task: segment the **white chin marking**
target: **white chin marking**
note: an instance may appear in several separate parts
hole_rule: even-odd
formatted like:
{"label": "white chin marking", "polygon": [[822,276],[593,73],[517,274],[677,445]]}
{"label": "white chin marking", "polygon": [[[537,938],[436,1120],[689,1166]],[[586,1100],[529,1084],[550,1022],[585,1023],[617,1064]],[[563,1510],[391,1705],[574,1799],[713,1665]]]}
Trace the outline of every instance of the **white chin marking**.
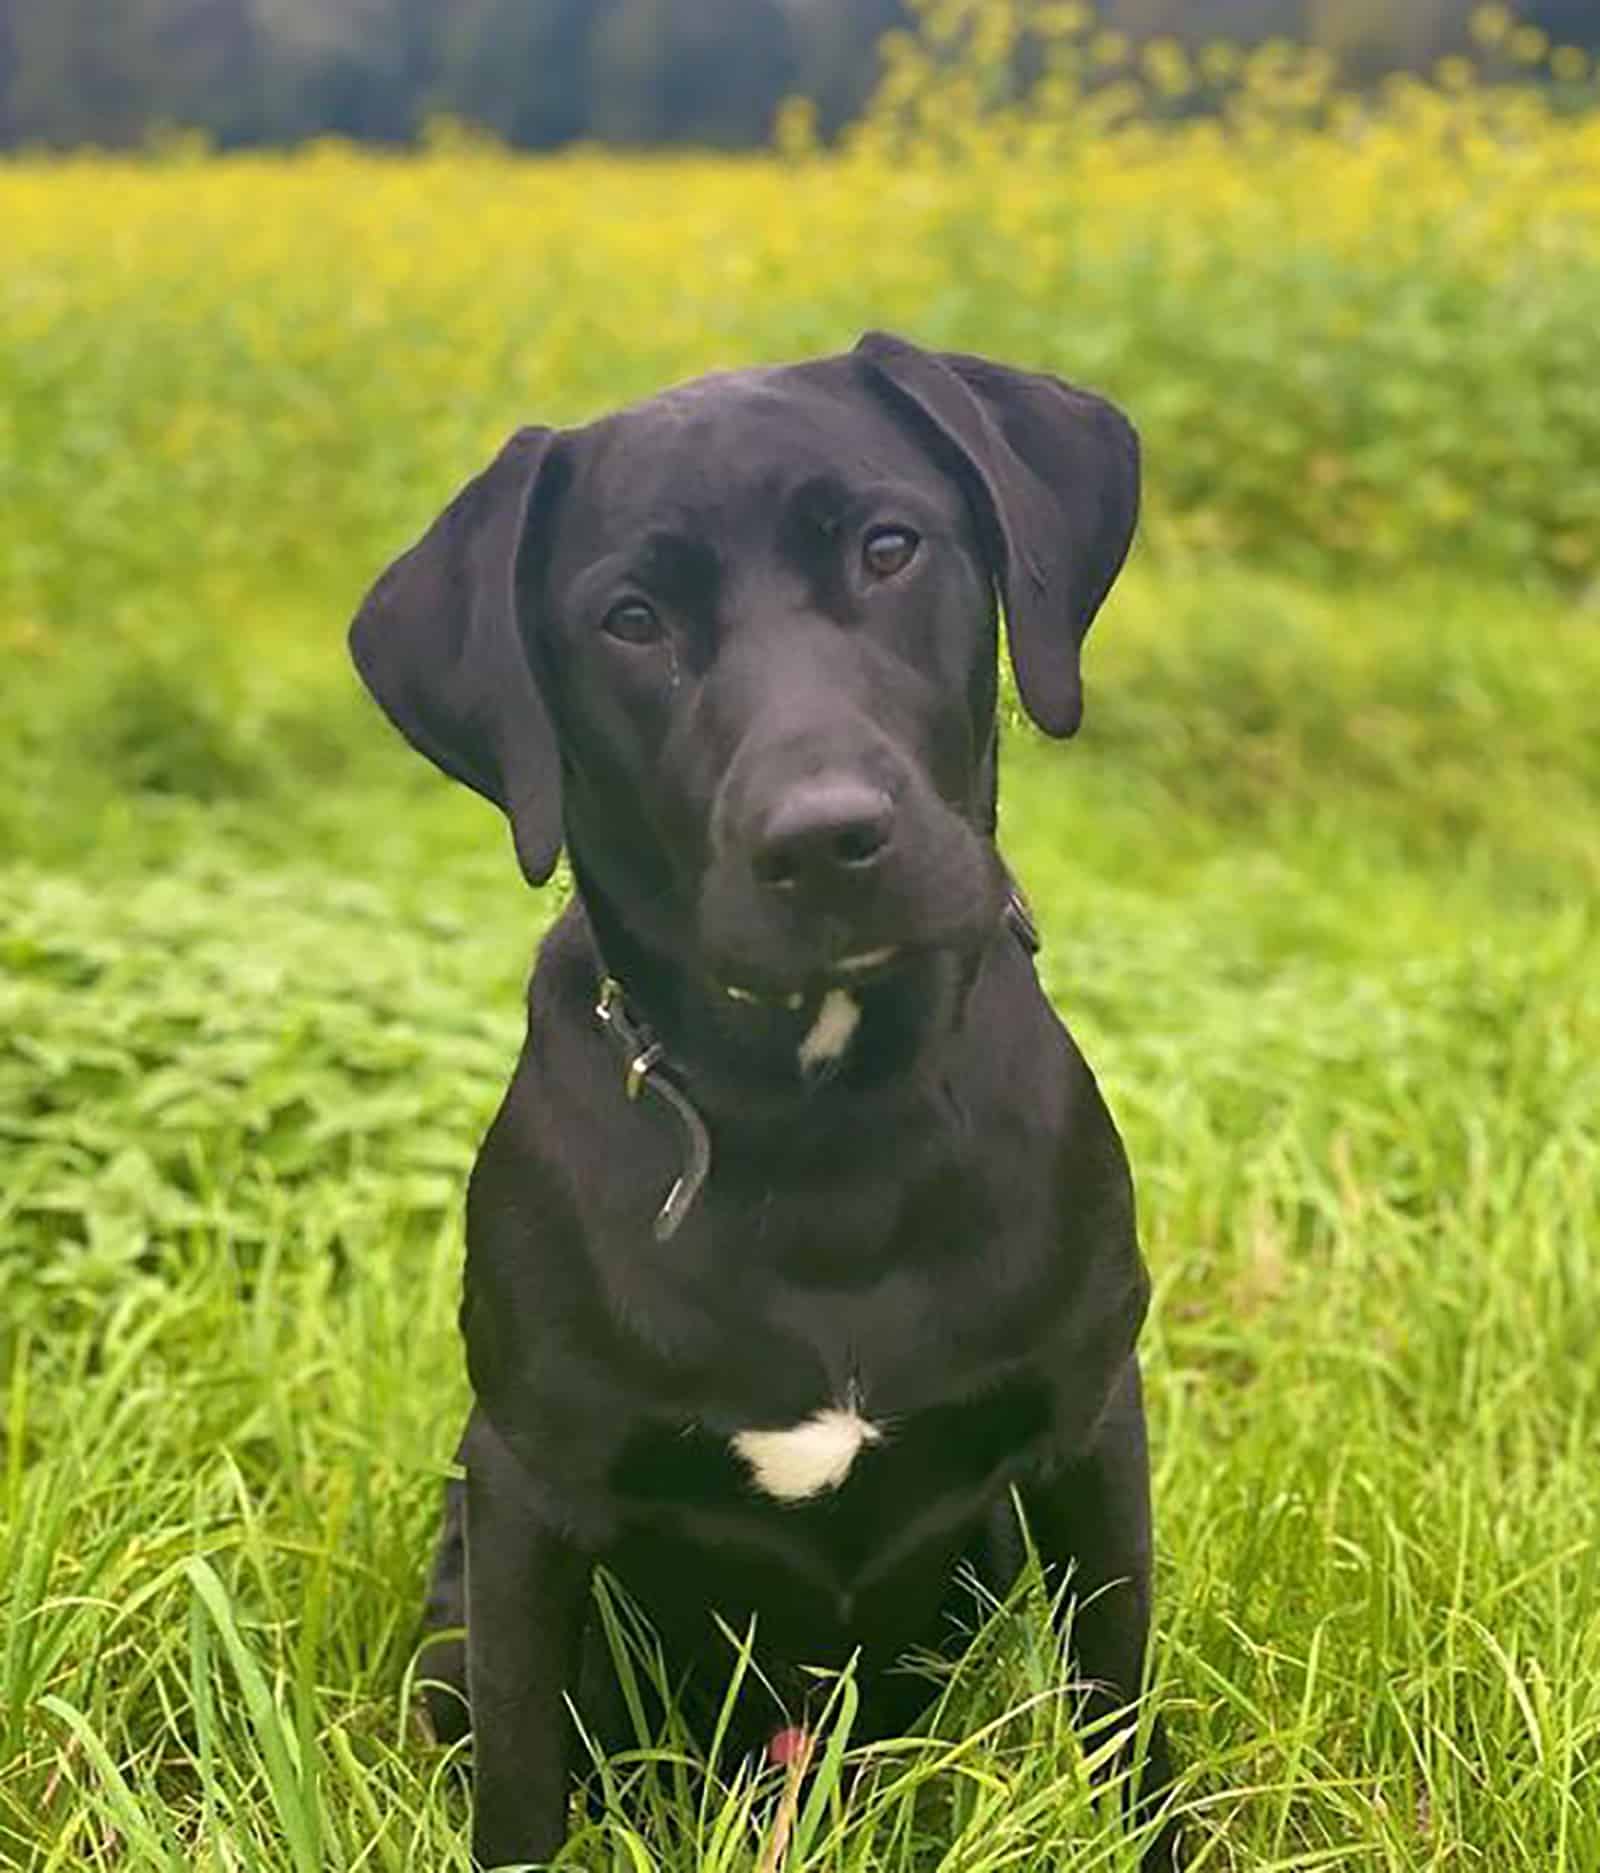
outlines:
{"label": "white chin marking", "polygon": [[781,1501],[801,1501],[842,1485],[863,1445],[880,1442],[882,1430],[850,1408],[831,1407],[786,1430],[745,1430],[734,1435],[730,1445],[750,1469],[752,1480],[760,1491]]}
{"label": "white chin marking", "polygon": [[823,997],[815,1020],[798,1047],[798,1059],[802,1071],[809,1073],[819,1066],[837,1060],[848,1046],[860,1019],[860,1005],[852,995],[840,988],[830,988]]}

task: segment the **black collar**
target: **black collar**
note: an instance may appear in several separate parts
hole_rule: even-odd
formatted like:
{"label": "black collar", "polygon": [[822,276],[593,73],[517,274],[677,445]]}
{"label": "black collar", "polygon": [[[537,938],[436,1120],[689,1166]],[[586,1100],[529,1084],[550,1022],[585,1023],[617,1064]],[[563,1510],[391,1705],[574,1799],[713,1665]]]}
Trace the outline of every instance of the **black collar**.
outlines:
{"label": "black collar", "polygon": [[710,1136],[702,1117],[684,1092],[661,1069],[666,1062],[665,1047],[645,1023],[635,1020],[628,1012],[625,992],[617,978],[607,973],[601,977],[594,1015],[625,1058],[624,1092],[631,1102],[647,1088],[671,1107],[685,1131],[685,1165],[655,1216],[652,1231],[658,1241],[668,1241],[676,1232],[698,1196],[711,1170]]}

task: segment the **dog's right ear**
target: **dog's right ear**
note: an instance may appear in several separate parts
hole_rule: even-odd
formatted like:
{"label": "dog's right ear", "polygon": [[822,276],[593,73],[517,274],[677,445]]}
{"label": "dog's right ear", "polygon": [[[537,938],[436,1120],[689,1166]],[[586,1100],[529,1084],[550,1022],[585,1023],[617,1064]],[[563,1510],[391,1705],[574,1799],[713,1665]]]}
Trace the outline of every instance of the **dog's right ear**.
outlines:
{"label": "dog's right ear", "polygon": [[560,769],[554,734],[522,641],[517,612],[517,559],[534,491],[550,450],[551,430],[531,427],[516,431],[488,468],[466,485],[417,543],[382,574],[359,609],[349,633],[350,653],[367,688],[408,741],[439,767],[501,807],[510,821],[518,860],[530,884],[544,883],[554,868],[561,846]]}

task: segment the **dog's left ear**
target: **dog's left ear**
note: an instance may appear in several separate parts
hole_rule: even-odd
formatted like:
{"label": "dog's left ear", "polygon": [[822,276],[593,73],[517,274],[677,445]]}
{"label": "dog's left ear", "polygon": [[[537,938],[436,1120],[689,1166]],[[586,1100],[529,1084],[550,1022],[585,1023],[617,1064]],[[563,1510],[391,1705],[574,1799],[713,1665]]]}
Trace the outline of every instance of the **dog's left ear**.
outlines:
{"label": "dog's left ear", "polygon": [[544,883],[555,866],[561,843],[560,765],[555,737],[527,655],[518,614],[517,561],[540,473],[548,459],[553,431],[531,427],[518,430],[484,471],[465,486],[417,543],[387,569],[368,593],[349,631],[350,652],[364,683],[406,739],[445,772],[500,806],[510,821],[518,860],[530,884]]}
{"label": "dog's left ear", "polygon": [[1080,645],[1129,552],[1138,512],[1140,479],[1138,435],[1110,402],[1051,377],[1007,368],[970,355],[928,352],[886,333],[867,333],[855,348],[877,388],[914,423],[967,489],[1002,597],[1011,656],[1022,701],[1033,721],[1054,737],[1074,734],[1082,716]]}

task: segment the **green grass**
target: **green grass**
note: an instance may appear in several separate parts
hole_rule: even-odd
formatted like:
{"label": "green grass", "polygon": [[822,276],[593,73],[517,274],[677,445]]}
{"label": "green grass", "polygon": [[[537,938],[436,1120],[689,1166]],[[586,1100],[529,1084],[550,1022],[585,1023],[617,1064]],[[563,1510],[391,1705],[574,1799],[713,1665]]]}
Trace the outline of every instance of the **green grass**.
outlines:
{"label": "green grass", "polygon": [[[1591,1872],[1600,1865],[1600,917],[1600,640],[1593,617],[1541,593],[1438,582],[1325,592],[1215,567],[1135,571],[1094,635],[1086,732],[1066,749],[1010,736],[1005,839],[1042,916],[1047,980],[1095,1063],[1130,1142],[1158,1295],[1147,1347],[1160,1535],[1160,1683],[1207,1867]],[[0,724],[0,1305],[7,1451],[0,1489],[0,1863],[40,1869],[465,1869],[465,1804],[445,1759],[418,1734],[407,1693],[436,1494],[467,1399],[453,1324],[463,1176],[516,1048],[527,956],[555,901],[522,890],[499,822],[393,744],[342,668],[337,595],[301,616],[240,616],[227,647],[106,636],[14,662]],[[796,1869],[1130,1868],[1115,1820],[1088,1797],[1037,1607],[995,1627],[945,1704],[942,1735],[829,1768]],[[572,1866],[751,1869],[774,1790],[619,1764]]]}

